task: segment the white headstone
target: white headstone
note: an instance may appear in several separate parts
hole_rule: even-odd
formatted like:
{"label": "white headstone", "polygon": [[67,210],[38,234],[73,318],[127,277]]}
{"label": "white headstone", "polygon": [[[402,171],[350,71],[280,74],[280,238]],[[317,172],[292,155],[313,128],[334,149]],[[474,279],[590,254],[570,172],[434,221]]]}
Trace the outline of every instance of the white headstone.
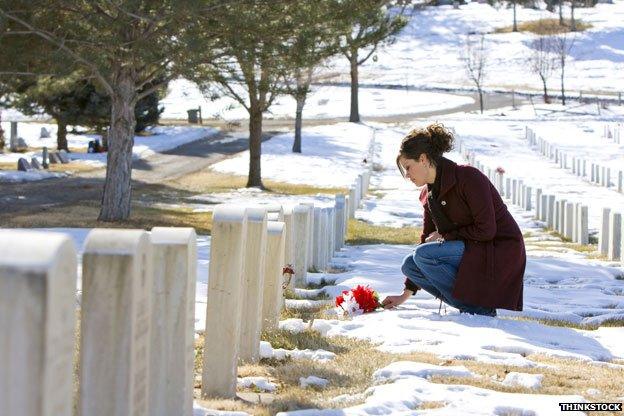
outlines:
{"label": "white headstone", "polygon": [[621,213],[617,212],[611,212],[609,222],[609,247],[607,256],[609,260],[619,260],[621,257],[621,252],[620,252],[622,240],[622,217]]}
{"label": "white headstone", "polygon": [[213,212],[206,317],[206,323],[202,375],[202,398],[215,397],[233,398],[236,394],[238,355],[238,343],[240,335],[240,323],[242,315],[241,295],[243,264],[243,259],[246,243],[246,208],[229,205],[217,205]]}
{"label": "white headstone", "polygon": [[609,247],[609,235],[610,227],[609,229],[610,213],[611,212],[610,208],[603,208],[602,210],[600,235],[599,236],[599,250],[602,255],[608,255]]}
{"label": "white headstone", "polygon": [[285,264],[289,264],[294,267],[295,262],[294,255],[294,240],[295,236],[294,233],[293,210],[293,205],[283,206],[283,221],[285,224]]}
{"label": "white headstone", "polygon": [[83,255],[80,366],[80,397],[79,412],[81,416],[94,415],[148,415],[149,354],[151,317],[152,263],[152,253],[149,235],[144,230],[93,229],[87,236]]}
{"label": "white headstone", "polygon": [[73,407],[73,357],[76,337],[75,326],[77,261],[75,247],[70,237],[64,234],[11,230],[0,230],[0,416],[71,416]]}
{"label": "white headstone", "polygon": [[579,229],[578,233],[579,235],[579,242],[582,244],[589,244],[588,231],[588,206],[582,205],[579,211],[579,225],[578,223]]}
{"label": "white headstone", "polygon": [[564,208],[564,224],[563,233],[566,238],[572,239],[573,235],[573,231],[575,219],[574,214],[574,204],[570,202],[566,202]]}
{"label": "white headstone", "polygon": [[174,414],[185,416],[193,416],[194,363],[195,353],[194,349],[195,293],[197,274],[197,238],[193,228],[176,228],[154,227],[151,232],[151,236],[154,265],[154,275],[152,293],[152,317],[150,349],[149,416],[168,416]]}
{"label": "white headstone", "polygon": [[308,256],[308,252],[309,236],[308,238],[309,208],[306,206],[298,205],[293,208],[294,240],[294,265],[295,277],[294,287],[304,287],[306,283]]}
{"label": "white headstone", "polygon": [[265,283],[264,278],[267,232],[267,211],[260,207],[247,208],[247,222],[245,250],[243,256],[243,276],[241,292],[242,313],[239,343],[239,361],[247,363],[256,363],[259,359],[259,348],[261,325],[262,302],[263,288]]}
{"label": "white headstone", "polygon": [[272,330],[278,327],[280,313],[283,305],[282,272],[284,258],[283,254],[284,250],[284,222],[270,222],[267,227],[267,236],[265,274],[265,281],[263,295],[262,320],[262,330]]}

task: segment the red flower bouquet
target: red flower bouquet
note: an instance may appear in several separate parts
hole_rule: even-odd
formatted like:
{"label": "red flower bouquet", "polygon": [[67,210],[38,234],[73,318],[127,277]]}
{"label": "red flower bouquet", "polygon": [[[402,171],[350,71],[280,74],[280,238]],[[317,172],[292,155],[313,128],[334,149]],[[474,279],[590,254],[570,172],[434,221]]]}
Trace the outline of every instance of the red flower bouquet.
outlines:
{"label": "red flower bouquet", "polygon": [[504,168],[503,168],[499,166],[500,167],[497,167],[495,171],[496,171],[496,173],[500,174],[504,174],[505,172]]}
{"label": "red flower bouquet", "polygon": [[353,289],[343,291],[341,295],[337,296],[335,302],[336,306],[341,308],[344,312],[346,314],[353,316],[374,311],[381,306],[378,293],[367,286],[358,285]]}

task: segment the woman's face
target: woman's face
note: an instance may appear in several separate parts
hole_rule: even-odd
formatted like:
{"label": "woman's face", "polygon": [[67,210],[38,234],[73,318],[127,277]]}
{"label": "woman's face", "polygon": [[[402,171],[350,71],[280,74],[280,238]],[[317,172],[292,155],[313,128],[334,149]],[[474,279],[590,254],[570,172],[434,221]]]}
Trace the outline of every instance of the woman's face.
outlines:
{"label": "woman's face", "polygon": [[419,160],[410,159],[402,157],[398,160],[402,167],[405,173],[405,177],[413,183],[418,187],[424,186],[427,182],[428,175],[428,171],[426,157],[427,156],[421,155]]}

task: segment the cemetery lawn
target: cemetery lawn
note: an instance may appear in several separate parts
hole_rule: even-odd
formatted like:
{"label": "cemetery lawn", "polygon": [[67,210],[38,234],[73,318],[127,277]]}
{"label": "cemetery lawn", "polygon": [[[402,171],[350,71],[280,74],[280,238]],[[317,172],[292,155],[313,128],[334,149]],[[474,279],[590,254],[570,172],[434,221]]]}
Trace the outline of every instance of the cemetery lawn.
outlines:
{"label": "cemetery lawn", "polygon": [[[538,35],[550,35],[562,33],[572,32],[571,27],[571,19],[564,19],[563,25],[559,25],[559,18],[545,18],[536,20],[523,22],[518,22],[517,26],[518,32],[531,32]],[[576,32],[580,32],[593,27],[591,23],[584,22],[579,19],[575,19]],[[495,29],[494,33],[510,33],[514,30],[512,25]]]}
{"label": "cemetery lawn", "polygon": [[135,228],[149,230],[153,227],[159,226],[172,227],[194,227],[198,234],[210,234],[212,219],[212,212],[194,212],[188,208],[161,208],[149,207],[133,204],[131,217],[127,220],[116,222],[102,222],[97,220],[100,208],[98,203],[81,203],[80,204],[42,208],[38,212],[22,213],[12,213],[0,215],[0,221],[4,227],[15,228],[53,228],[60,227],[83,228]]}
{"label": "cemetery lawn", "polygon": [[[396,361],[410,361],[445,366],[465,366],[475,377],[431,376],[430,382],[448,385],[468,385],[499,392],[533,394],[535,390],[520,386],[505,386],[500,382],[512,371],[544,375],[539,393],[549,395],[573,395],[586,390],[588,379],[599,392],[591,397],[594,402],[616,401],[621,392],[620,378],[622,370],[603,366],[581,364],[578,360],[552,357],[538,354],[526,355],[529,360],[549,366],[531,368],[487,363],[473,360],[442,359],[433,354],[422,352],[402,354],[379,351],[373,343],[342,336],[325,337],[312,329],[297,333],[284,330],[277,330],[262,334],[262,339],[271,343],[274,348],[324,350],[336,353],[336,358],[327,362],[288,359],[281,361],[273,359],[262,359],[259,364],[239,365],[238,377],[264,377],[278,386],[276,394],[266,394],[274,400],[263,400],[262,404],[248,402],[244,400],[200,399],[202,351],[203,341],[201,337],[196,341],[195,398],[198,404],[206,408],[228,411],[243,411],[255,415],[273,415],[278,412],[309,408],[331,408],[350,407],[364,402],[366,389],[373,386],[373,372]],[[300,387],[299,379],[313,375],[329,380],[328,386],[324,388],[312,387],[307,389]],[[417,409],[444,407],[443,403],[425,401]],[[349,397],[344,401],[331,400],[342,395]],[[247,391],[260,393],[256,387]],[[321,312],[316,315],[321,318]]]}
{"label": "cemetery lawn", "polygon": [[376,225],[371,224],[367,222],[355,219],[349,220],[346,241],[347,244],[356,245],[379,244],[394,244],[415,245],[420,242],[420,237],[422,230],[420,227],[413,227],[407,226],[400,228]]}
{"label": "cemetery lawn", "polygon": [[[218,172],[209,168],[192,173],[176,179],[171,180],[166,183],[171,188],[187,191],[200,194],[222,192],[245,188],[247,181],[247,176],[230,174]],[[345,188],[337,187],[319,187],[311,185],[301,184],[295,184],[263,179],[263,183],[267,192],[276,194],[295,195],[315,195],[319,193],[326,193],[330,194],[343,193],[348,193]]]}

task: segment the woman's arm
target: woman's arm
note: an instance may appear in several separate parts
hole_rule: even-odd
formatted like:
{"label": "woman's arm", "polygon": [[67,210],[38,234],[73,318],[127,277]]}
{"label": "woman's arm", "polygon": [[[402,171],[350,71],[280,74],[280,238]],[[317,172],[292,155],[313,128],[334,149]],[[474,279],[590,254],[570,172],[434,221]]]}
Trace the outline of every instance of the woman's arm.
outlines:
{"label": "woman's arm", "polygon": [[488,241],[493,240],[496,233],[496,223],[494,207],[489,179],[475,168],[468,168],[464,170],[465,179],[460,186],[459,193],[462,198],[466,201],[473,219],[473,223],[443,234],[443,237],[448,240],[460,239],[480,241]]}
{"label": "woman's arm", "polygon": [[426,242],[427,237],[436,230],[435,224],[434,224],[427,204],[423,204],[423,230],[420,239],[421,244]]}

